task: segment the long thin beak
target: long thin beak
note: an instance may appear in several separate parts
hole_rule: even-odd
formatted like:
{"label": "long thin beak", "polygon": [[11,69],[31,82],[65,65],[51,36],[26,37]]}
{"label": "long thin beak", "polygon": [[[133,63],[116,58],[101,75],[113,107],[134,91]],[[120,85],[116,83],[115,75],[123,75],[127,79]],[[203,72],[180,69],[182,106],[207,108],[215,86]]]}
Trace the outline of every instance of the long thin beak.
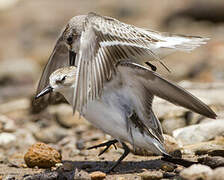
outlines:
{"label": "long thin beak", "polygon": [[71,66],[75,66],[75,63],[76,53],[71,50],[69,50],[69,65]]}
{"label": "long thin beak", "polygon": [[40,93],[36,95],[35,99],[37,99],[53,91],[53,88],[51,86],[47,86],[47,87],[43,89]]}

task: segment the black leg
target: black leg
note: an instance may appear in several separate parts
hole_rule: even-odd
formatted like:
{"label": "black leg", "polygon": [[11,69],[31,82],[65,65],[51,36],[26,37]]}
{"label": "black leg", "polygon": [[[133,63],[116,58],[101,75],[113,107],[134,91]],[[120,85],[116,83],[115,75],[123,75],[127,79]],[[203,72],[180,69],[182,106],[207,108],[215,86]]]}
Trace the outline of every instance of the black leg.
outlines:
{"label": "black leg", "polygon": [[198,162],[191,161],[180,158],[176,158],[171,156],[167,154],[163,154],[163,158],[162,156],[161,160],[169,162],[176,164],[181,165],[185,167],[188,167],[194,164],[198,164]]}
{"label": "black leg", "polygon": [[124,153],[122,155],[117,161],[109,170],[109,171],[106,172],[108,173],[114,170],[121,162],[130,152],[130,150],[128,146],[124,143],[123,142],[121,143],[124,150]]}
{"label": "black leg", "polygon": [[156,71],[157,69],[157,67],[152,64],[148,62],[145,62],[145,64],[146,64],[153,70],[151,71]]}
{"label": "black leg", "polygon": [[99,153],[98,156],[102,155],[104,153],[108,150],[111,145],[113,145],[116,150],[117,148],[115,144],[118,142],[115,138],[114,140],[111,140],[101,144],[87,148],[88,150],[97,148],[106,146],[106,148]]}

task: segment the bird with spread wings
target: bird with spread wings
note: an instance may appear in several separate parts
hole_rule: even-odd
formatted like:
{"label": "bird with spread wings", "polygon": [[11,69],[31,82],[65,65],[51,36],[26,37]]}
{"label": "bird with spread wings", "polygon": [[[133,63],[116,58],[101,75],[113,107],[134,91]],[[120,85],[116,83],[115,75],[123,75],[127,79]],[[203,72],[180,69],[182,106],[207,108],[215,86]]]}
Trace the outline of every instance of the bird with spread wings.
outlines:
{"label": "bird with spread wings", "polygon": [[49,84],[49,77],[52,72],[61,67],[74,65],[77,66],[77,78],[73,98],[73,111],[77,110],[82,114],[82,108],[90,101],[100,96],[102,90],[105,82],[110,81],[112,72],[116,70],[116,63],[126,58],[132,58],[137,64],[148,64],[154,71],[157,68],[149,62],[153,60],[158,61],[167,69],[168,69],[161,59],[165,56],[176,51],[190,51],[203,44],[205,44],[208,39],[194,36],[189,36],[165,33],[158,32],[141,28],[121,22],[113,18],[102,16],[94,13],[90,13],[87,15],[82,15],[73,17],[62,32],[57,41],[54,49],[45,67],[38,86],[37,94]]}

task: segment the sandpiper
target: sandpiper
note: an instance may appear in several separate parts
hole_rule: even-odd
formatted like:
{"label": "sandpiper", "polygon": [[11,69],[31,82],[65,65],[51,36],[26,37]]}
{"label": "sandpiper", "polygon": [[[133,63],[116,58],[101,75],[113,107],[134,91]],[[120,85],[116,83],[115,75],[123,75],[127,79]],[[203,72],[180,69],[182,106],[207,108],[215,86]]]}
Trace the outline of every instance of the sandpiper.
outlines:
{"label": "sandpiper", "polygon": [[[99,15],[95,13],[90,13],[87,15],[80,15],[72,18],[62,32],[57,41],[54,49],[43,72],[43,73],[38,85],[37,94],[47,86],[49,82],[49,77],[52,72],[61,67],[68,66],[77,66],[75,91],[75,95],[73,100],[74,110],[82,111],[80,105],[78,108],[77,104],[84,104],[86,100],[89,101],[89,98],[85,96],[88,93],[92,99],[94,99],[99,96],[105,82],[109,79],[115,68],[115,64],[123,59],[128,58],[134,59],[136,63],[143,65],[145,63],[149,65],[154,71],[157,68],[148,61],[154,60],[158,61],[166,67],[161,58],[175,51],[190,51],[203,44],[205,44],[208,39],[194,36],[189,36],[165,33],[163,33],[141,28],[121,22],[113,18]],[[89,92],[87,87],[91,87]],[[81,92],[84,96],[80,96]]]}
{"label": "sandpiper", "polygon": [[[136,64],[130,60],[125,60],[117,63],[116,66],[116,70],[112,73],[102,89],[100,97],[91,100],[84,104],[82,108],[82,115],[96,127],[100,129],[104,132],[110,135],[115,139],[106,143],[92,147],[93,148],[104,146],[107,146],[101,154],[111,145],[120,142],[124,149],[124,153],[110,170],[113,170],[128,154],[130,150],[129,149],[125,142],[129,142],[134,147],[142,148],[163,156],[165,160],[173,161],[171,157],[166,151],[164,147],[164,140],[161,126],[152,109],[153,96],[157,96],[166,100],[174,104],[182,106],[210,118],[216,118],[216,114],[205,104],[197,98],[179,86],[159,76],[158,74],[143,66]],[[49,85],[36,96],[36,99],[52,91],[61,93],[73,107],[74,90],[76,85],[76,81],[78,68],[73,66],[58,69],[50,75],[49,81]],[[182,158],[175,162],[175,163],[187,166],[192,164],[191,162],[185,161]],[[87,87],[88,94],[84,95],[90,98],[92,96],[90,87]],[[85,92],[80,91],[80,93],[83,97]]]}

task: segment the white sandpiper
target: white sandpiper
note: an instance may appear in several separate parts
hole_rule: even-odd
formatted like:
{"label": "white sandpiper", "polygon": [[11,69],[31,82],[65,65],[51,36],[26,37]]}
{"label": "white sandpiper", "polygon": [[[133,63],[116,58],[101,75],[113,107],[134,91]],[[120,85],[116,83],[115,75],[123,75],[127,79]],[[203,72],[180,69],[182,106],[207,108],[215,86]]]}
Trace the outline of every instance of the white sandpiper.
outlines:
{"label": "white sandpiper", "polygon": [[[179,86],[161,77],[156,73],[148,69],[129,60],[130,61],[120,61],[116,66],[116,71],[112,73],[102,89],[100,97],[91,100],[83,106],[81,114],[96,127],[100,129],[111,136],[116,139],[91,148],[106,146],[105,150],[102,153],[111,145],[117,142],[121,143],[124,149],[124,153],[116,163],[110,170],[112,170],[126,157],[129,152],[129,149],[125,142],[131,143],[135,149],[135,147],[146,149],[164,157],[164,160],[168,160],[175,163],[187,166],[192,164],[191,162],[181,159],[173,161],[170,155],[165,150],[162,129],[159,121],[153,112],[152,105],[153,97],[157,96],[166,100],[174,104],[182,106],[210,118],[216,118],[216,114],[205,104],[197,98]],[[58,69],[50,75],[49,81],[49,85],[36,96],[36,99],[52,91],[61,93],[73,107],[74,103],[73,99],[78,67],[73,66]],[[88,94],[85,96],[92,96],[90,87],[88,90]],[[86,92],[80,91],[81,95]]]}

